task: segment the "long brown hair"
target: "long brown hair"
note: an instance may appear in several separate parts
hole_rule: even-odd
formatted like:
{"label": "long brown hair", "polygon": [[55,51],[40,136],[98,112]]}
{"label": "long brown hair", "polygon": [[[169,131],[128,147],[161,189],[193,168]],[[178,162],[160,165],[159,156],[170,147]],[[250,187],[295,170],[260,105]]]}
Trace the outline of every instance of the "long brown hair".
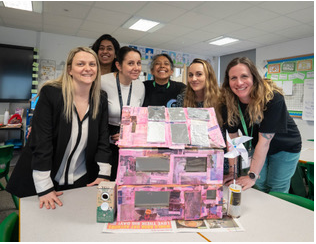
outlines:
{"label": "long brown hair", "polygon": [[[198,63],[202,64],[206,79],[205,83],[204,96],[203,106],[206,107],[216,107],[220,94],[220,92],[215,73],[210,63],[205,60],[201,59],[194,59],[190,65],[189,67],[193,64]],[[189,84],[186,89],[183,107],[195,107],[197,106],[195,100],[195,93],[191,87]]]}
{"label": "long brown hair", "polygon": [[[95,57],[97,66],[97,73],[96,80],[92,84],[90,91],[90,101],[92,101],[92,118],[95,119],[99,111],[100,97],[101,86],[100,71],[100,65],[98,61],[98,58],[95,52],[91,49],[87,47],[76,47],[69,52],[65,67],[64,66],[63,72],[59,78],[45,82],[42,87],[49,85],[52,86],[61,88],[63,97],[64,105],[64,113],[67,123],[71,121],[74,108],[73,99],[74,101],[74,93],[73,80],[71,76],[68,72],[72,65],[73,59],[76,54],[81,51],[86,52],[91,54]],[[39,90],[38,96],[41,94]]]}
{"label": "long brown hair", "polygon": [[261,77],[255,65],[249,58],[245,57],[239,57],[232,60],[228,65],[226,69],[225,74],[224,81],[221,88],[221,102],[226,105],[227,109],[227,121],[229,126],[234,126],[238,124],[240,120],[238,108],[238,104],[239,100],[238,96],[234,94],[230,87],[229,80],[229,72],[231,68],[239,64],[243,64],[247,66],[252,74],[253,80],[253,85],[251,89],[250,96],[251,100],[248,105],[247,110],[249,117],[251,126],[255,123],[260,123],[263,119],[263,113],[266,108],[268,102],[273,99],[274,95],[274,91],[278,92],[283,95],[282,89],[276,86],[276,85],[272,80]]}

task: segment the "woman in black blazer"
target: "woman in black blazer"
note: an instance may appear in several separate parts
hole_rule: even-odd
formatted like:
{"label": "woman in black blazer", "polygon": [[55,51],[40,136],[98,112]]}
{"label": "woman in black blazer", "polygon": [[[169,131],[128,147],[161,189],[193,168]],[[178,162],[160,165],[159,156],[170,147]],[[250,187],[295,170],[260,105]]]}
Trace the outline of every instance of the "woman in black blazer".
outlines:
{"label": "woman in black blazer", "polygon": [[62,201],[57,197],[62,194],[61,190],[72,189],[72,188],[95,185],[104,180],[109,180],[111,171],[111,153],[109,145],[108,118],[108,109],[107,94],[100,89],[100,66],[96,55],[90,48],[78,47],[70,51],[63,73],[59,78],[46,82],[40,90],[38,103],[34,112],[32,124],[32,132],[13,172],[7,187],[7,191],[19,197],[38,195],[41,209],[45,204],[46,209],[55,208],[55,203],[62,207]]}

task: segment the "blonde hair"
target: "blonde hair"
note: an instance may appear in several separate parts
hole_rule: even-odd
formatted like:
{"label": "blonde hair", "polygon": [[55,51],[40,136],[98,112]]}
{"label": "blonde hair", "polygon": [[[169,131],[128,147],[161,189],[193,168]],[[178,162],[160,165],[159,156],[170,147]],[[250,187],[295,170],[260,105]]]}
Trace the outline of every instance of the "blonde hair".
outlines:
{"label": "blonde hair", "polygon": [[249,58],[245,57],[239,58],[239,57],[232,60],[228,65],[225,72],[225,76],[224,81],[221,88],[221,103],[226,105],[227,109],[227,120],[229,126],[235,126],[239,124],[240,118],[239,114],[238,105],[239,100],[238,96],[234,94],[230,87],[229,82],[229,72],[231,68],[239,64],[243,64],[248,67],[253,77],[253,85],[251,89],[250,96],[251,100],[247,107],[247,111],[250,121],[250,126],[256,123],[260,123],[264,117],[263,113],[266,109],[266,106],[269,101],[273,99],[274,95],[274,92],[278,92],[283,95],[282,89],[276,86],[276,85],[272,80],[261,77],[256,67],[253,63]]}
{"label": "blonde hair", "polygon": [[[220,95],[220,90],[217,81],[215,73],[211,65],[206,60],[200,59],[194,59],[190,65],[189,67],[193,64],[198,63],[202,64],[206,79],[205,82],[204,97],[203,106],[206,107],[216,107],[218,99]],[[196,96],[194,90],[190,87],[192,86],[188,85],[185,92],[184,104],[184,107],[196,107],[195,96]]]}
{"label": "blonde hair", "polygon": [[[196,58],[192,62],[189,67],[193,64],[197,63],[202,64],[205,75],[205,81],[204,96],[203,107],[205,108],[214,107],[217,117],[219,123],[221,124],[221,115],[218,108],[218,103],[220,96],[220,90],[217,81],[215,73],[211,65],[208,61],[201,59]],[[185,92],[184,100],[183,103],[183,107],[197,107],[195,100],[196,95],[195,94],[194,90],[192,89],[190,85],[187,85]]]}
{"label": "blonde hair", "polygon": [[[69,52],[66,64],[60,77],[56,79],[45,82],[41,88],[41,89],[45,86],[51,86],[61,88],[63,97],[64,105],[64,113],[67,123],[71,121],[74,108],[74,88],[72,76],[68,73],[71,68],[72,64],[75,55],[80,52],[85,52],[89,53],[93,55],[96,61],[97,67],[97,73],[96,80],[92,84],[90,91],[90,100],[92,107],[92,118],[95,120],[99,111],[100,100],[101,84],[100,65],[98,61],[98,58],[95,52],[91,49],[87,47],[76,47]],[[39,92],[37,96],[41,95],[39,90]]]}

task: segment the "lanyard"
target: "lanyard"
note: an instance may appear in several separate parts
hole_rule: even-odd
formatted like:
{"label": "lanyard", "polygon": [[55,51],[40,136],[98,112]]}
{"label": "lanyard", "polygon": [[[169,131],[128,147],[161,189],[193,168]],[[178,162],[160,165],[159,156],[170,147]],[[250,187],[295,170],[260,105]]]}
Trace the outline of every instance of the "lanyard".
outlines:
{"label": "lanyard", "polygon": [[[120,117],[121,119],[122,111],[123,103],[121,89],[119,78],[119,73],[117,73],[116,80],[118,93],[120,105]],[[127,102],[127,104],[125,105],[129,106],[130,104],[132,89],[132,84],[131,82],[130,86]]]}
{"label": "lanyard", "polygon": [[[168,81],[166,88],[167,90],[170,86],[170,81]],[[154,80],[153,85],[155,88],[156,86],[156,82]]]}
{"label": "lanyard", "polygon": [[[246,136],[248,136],[248,132],[246,124],[244,118],[242,111],[240,107],[239,102],[238,103],[238,107],[241,121],[244,132]],[[250,140],[249,143],[249,148],[247,148],[251,150],[252,144],[252,140]],[[252,137],[253,133],[253,124],[251,128],[251,133],[250,137]]]}

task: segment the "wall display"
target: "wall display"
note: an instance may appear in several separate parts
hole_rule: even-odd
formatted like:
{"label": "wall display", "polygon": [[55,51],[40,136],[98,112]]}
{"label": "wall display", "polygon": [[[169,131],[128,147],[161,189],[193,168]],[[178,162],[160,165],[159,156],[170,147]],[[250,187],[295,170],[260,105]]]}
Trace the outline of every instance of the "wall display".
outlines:
{"label": "wall display", "polygon": [[188,54],[186,53],[171,51],[163,50],[161,49],[149,48],[141,46],[130,45],[128,46],[136,49],[140,51],[142,55],[142,60],[151,60],[153,55],[164,53],[168,54],[172,59],[174,64],[176,65],[180,65],[181,66],[185,64],[185,65],[189,65],[195,57],[195,55]]}
{"label": "wall display", "polygon": [[291,116],[296,117],[302,118],[305,120],[314,120],[312,115],[314,112],[312,87],[314,79],[314,71],[313,67],[314,59],[314,54],[308,54],[310,55],[305,55],[280,59],[270,60],[267,61],[267,70],[266,77],[272,79],[277,85],[283,89],[286,104]]}

